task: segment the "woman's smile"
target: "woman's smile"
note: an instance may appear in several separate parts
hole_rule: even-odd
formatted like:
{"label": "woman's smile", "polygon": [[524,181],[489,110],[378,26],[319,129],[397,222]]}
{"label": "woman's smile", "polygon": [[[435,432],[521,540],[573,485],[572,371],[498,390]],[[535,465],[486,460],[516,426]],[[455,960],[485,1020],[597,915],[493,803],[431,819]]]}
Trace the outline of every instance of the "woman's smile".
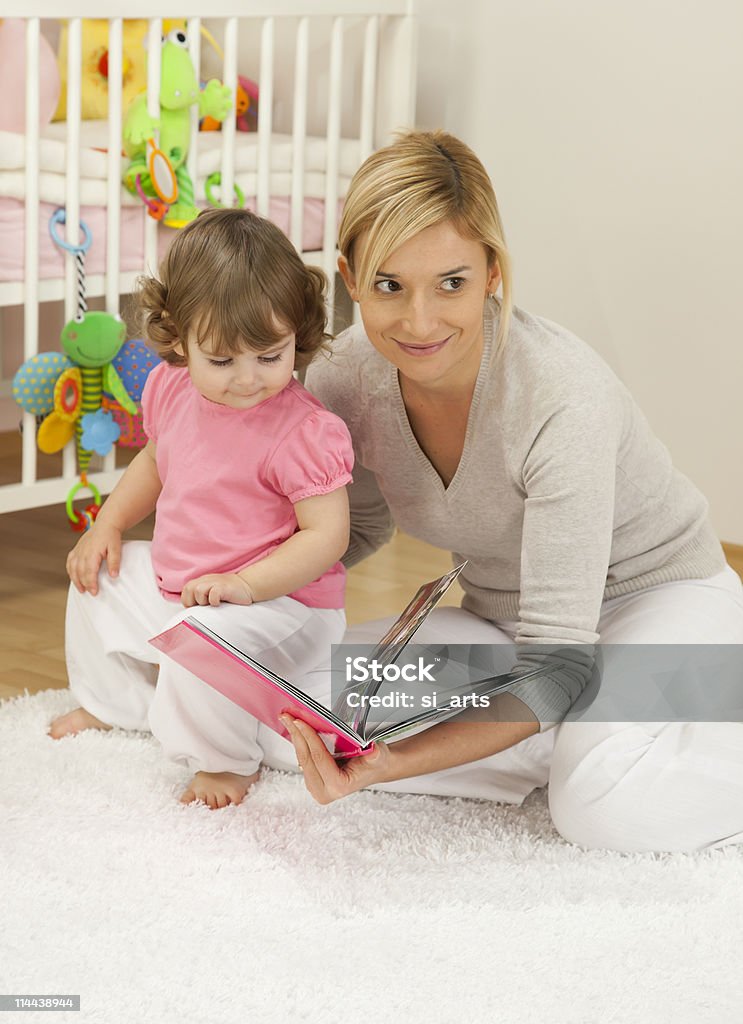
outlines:
{"label": "woman's smile", "polygon": [[446,344],[450,341],[453,335],[450,335],[440,341],[436,341],[423,343],[405,343],[393,337],[393,339],[400,349],[406,353],[415,357],[423,357],[437,353],[443,349]]}

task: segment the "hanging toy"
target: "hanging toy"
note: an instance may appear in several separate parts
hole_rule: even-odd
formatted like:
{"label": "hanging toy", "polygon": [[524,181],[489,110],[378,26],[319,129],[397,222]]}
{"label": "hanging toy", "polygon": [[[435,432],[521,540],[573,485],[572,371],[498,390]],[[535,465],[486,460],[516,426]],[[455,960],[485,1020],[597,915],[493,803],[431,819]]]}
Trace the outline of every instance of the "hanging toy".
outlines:
{"label": "hanging toy", "polygon": [[147,165],[149,178],[148,183],[151,190],[155,192],[157,198],[153,198],[145,192],[142,171],[136,171],[134,178],[135,190],[144,203],[149,215],[156,220],[162,220],[168,215],[170,206],[175,203],[178,195],[178,183],[175,171],[167,156],[156,145],[154,139],[149,139],[146,146]]}
{"label": "hanging toy", "polygon": [[[220,199],[214,198],[213,189],[216,186],[221,188],[221,173],[217,171],[208,176],[205,182],[205,192],[206,198],[210,205],[220,208],[225,204]],[[241,209],[245,207],[245,195],[237,184],[233,182],[233,188],[235,196],[237,208]]]}
{"label": "hanging toy", "polygon": [[[232,105],[231,90],[215,79],[211,80],[200,90],[188,50],[186,33],[181,29],[174,29],[164,38],[161,57],[160,116],[154,119],[147,110],[147,95],[143,93],[134,100],[127,111],[123,131],[124,150],[131,162],[124,173],[123,181],[126,188],[143,199],[150,214],[171,227],[183,227],[199,214],[194,201],[194,186],[186,166],[191,132],[190,108],[196,103],[200,116],[210,116],[221,122],[228,114]],[[155,146],[154,135],[159,128],[160,147]]]}
{"label": "hanging toy", "polygon": [[[12,386],[14,398],[25,411],[43,419],[37,432],[37,445],[43,453],[59,452],[75,435],[77,440],[77,456],[80,481],[69,493],[67,508],[73,529],[84,529],[91,524],[100,506],[100,494],[88,483],[86,474],[93,452],[106,456],[120,436],[120,430],[111,413],[102,408],[103,390],[112,395],[122,408],[134,416],[138,410],[112,363],[124,346],[126,327],[119,315],[87,310],[84,257],[91,243],[91,234],[82,221],[83,242],[75,246],[59,238],[55,227],[65,222],[65,210],[59,209],[51,216],[50,231],[54,242],[75,257],[77,269],[77,314],[63,328],[60,339],[64,353],[40,353],[27,360],[15,374]],[[84,486],[94,494],[94,503],[81,518],[72,509],[72,497]]]}
{"label": "hanging toy", "polygon": [[[113,361],[113,367],[117,372],[130,398],[139,405],[146,380],[150,372],[159,362],[159,358],[146,344],[143,339],[134,339],[127,342],[121,349]],[[102,407],[105,411],[110,411],[121,431],[117,443],[118,447],[143,448],[149,440],[145,434],[141,409],[134,415],[129,412],[111,395],[107,393],[104,388]]]}

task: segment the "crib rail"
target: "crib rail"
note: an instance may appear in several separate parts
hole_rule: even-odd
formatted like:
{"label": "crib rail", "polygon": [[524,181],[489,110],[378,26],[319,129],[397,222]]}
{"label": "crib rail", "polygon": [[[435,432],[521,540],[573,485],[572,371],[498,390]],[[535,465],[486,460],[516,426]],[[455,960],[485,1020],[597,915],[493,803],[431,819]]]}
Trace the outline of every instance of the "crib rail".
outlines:
{"label": "crib rail", "polygon": [[[121,296],[132,291],[138,274],[157,267],[158,224],[141,209],[145,238],[143,267],[122,272],[120,246],[122,203],[120,154],[122,117],[123,19],[142,18],[149,22],[147,83],[148,105],[155,114],[159,89],[159,46],[163,18],[186,18],[189,52],[198,76],[203,73],[205,55],[201,29],[205,23],[221,40],[223,56],[215,72],[216,54],[208,52],[209,74],[217,76],[236,94],[242,40],[257,41],[257,56],[249,71],[259,84],[255,202],[259,214],[268,215],[271,203],[272,137],[277,129],[291,137],[290,238],[306,260],[322,266],[330,280],[329,313],[333,312],[338,205],[344,191],[341,182],[341,141],[356,140],[356,166],[395,129],[414,122],[414,29],[411,0],[312,0],[283,0],[224,2],[203,22],[203,3],[164,0],[155,5],[134,0],[108,11],[108,104],[105,272],[87,275],[87,295],[102,296],[108,312],[120,312]],[[39,302],[63,300],[65,321],[74,315],[77,297],[74,260],[66,259],[64,277],[42,278],[39,271],[39,231],[45,228],[41,218],[39,109],[40,19],[58,16],[57,3],[27,0],[22,14],[26,22],[26,86],[24,282],[0,282],[0,306],[23,306],[23,361],[39,352]],[[81,184],[80,156],[82,19],[100,16],[100,2],[73,0],[65,5],[68,38],[65,189],[65,239],[74,245],[80,236]],[[74,446],[65,449],[61,477],[38,480],[34,417],[24,413],[22,462],[19,482],[0,487],[0,513],[63,501],[76,474]],[[321,246],[303,252],[306,139],[311,134],[324,140],[324,217]],[[220,198],[226,204],[235,192],[236,119],[229,117],[221,130]],[[103,492],[109,491],[118,477],[113,453],[88,477]],[[194,108],[188,165],[195,179],[199,152],[198,116]],[[313,78],[312,65],[319,51],[326,59],[320,79]],[[7,402],[8,380],[0,384],[0,398]],[[348,97],[354,97],[353,111],[346,109]]]}

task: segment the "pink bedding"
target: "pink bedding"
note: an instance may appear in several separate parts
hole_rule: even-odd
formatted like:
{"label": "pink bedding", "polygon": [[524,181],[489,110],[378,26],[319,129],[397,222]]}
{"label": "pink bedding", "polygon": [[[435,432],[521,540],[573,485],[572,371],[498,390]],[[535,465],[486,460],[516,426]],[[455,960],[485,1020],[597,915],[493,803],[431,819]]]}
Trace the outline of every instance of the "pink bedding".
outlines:
{"label": "pink bedding", "polygon": [[[24,280],[24,202],[3,196],[0,200],[0,282],[19,282]],[[120,253],[120,272],[144,270],[144,224],[148,216],[142,207],[123,206],[121,210]],[[56,207],[42,202],[39,215],[39,279],[63,278],[65,256],[51,239],[49,232],[49,220]],[[102,207],[81,207],[81,215],[92,235],[92,243],[86,258],[86,273],[91,274],[105,273],[106,253],[106,209]],[[304,199],[304,209],[302,251],[321,250],[323,243],[324,213],[324,200],[310,197]],[[289,197],[273,197],[270,201],[269,216],[288,236],[290,227],[291,201]],[[159,226],[159,257],[165,252],[174,233],[173,229]],[[248,197],[245,204],[249,208],[255,210],[255,198]],[[341,199],[338,205],[339,216],[342,205]]]}

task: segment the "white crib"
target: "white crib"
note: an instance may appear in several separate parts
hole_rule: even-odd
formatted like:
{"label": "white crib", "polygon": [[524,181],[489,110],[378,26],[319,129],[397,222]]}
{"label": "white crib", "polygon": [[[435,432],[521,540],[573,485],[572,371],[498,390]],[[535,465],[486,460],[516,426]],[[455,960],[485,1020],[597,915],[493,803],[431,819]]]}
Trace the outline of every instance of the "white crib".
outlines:
{"label": "white crib", "polygon": [[[261,215],[272,216],[282,226],[306,261],[323,267],[330,279],[329,311],[332,319],[338,213],[351,175],[368,154],[386,142],[393,130],[414,124],[415,30],[410,0],[218,0],[205,23],[216,38],[221,36],[222,67],[214,68],[214,53],[203,53],[200,11],[204,8],[192,0],[114,3],[68,0],[63,14],[68,21],[67,120],[39,131],[39,64],[41,19],[57,17],[61,10],[49,0],[28,0],[24,6],[26,57],[26,134],[0,133],[0,229],[7,257],[0,266],[0,315],[6,306],[22,308],[23,362],[40,351],[40,312],[47,303],[63,301],[55,335],[74,314],[77,303],[75,261],[55,252],[46,228],[50,209],[65,206],[65,239],[74,245],[80,237],[81,211],[94,219],[105,242],[87,256],[87,296],[98,296],[102,307],[117,314],[141,271],[155,268],[173,230],[158,225],[121,185],[122,67],[122,18],[148,19],[147,91],[151,114],[158,110],[162,18],[187,18],[188,48],[197,73],[212,60],[208,73],[236,91],[239,53],[252,52],[250,72],[260,88],[257,132],[237,133],[234,116],[226,120],[220,133],[200,133],[194,109],[188,164],[198,200],[204,201],[204,179],[217,168],[221,176],[220,197],[233,196],[236,183]],[[39,478],[35,417],[18,409],[23,426],[17,481],[0,486],[0,513],[62,502],[76,477],[74,444],[66,446],[56,477]],[[82,18],[108,17],[108,121],[82,122],[80,112]],[[111,490],[121,471],[112,452],[87,477],[103,494]],[[16,366],[6,356],[0,385],[0,403],[12,403],[10,383]],[[129,244],[133,223],[138,231],[139,247]]]}

